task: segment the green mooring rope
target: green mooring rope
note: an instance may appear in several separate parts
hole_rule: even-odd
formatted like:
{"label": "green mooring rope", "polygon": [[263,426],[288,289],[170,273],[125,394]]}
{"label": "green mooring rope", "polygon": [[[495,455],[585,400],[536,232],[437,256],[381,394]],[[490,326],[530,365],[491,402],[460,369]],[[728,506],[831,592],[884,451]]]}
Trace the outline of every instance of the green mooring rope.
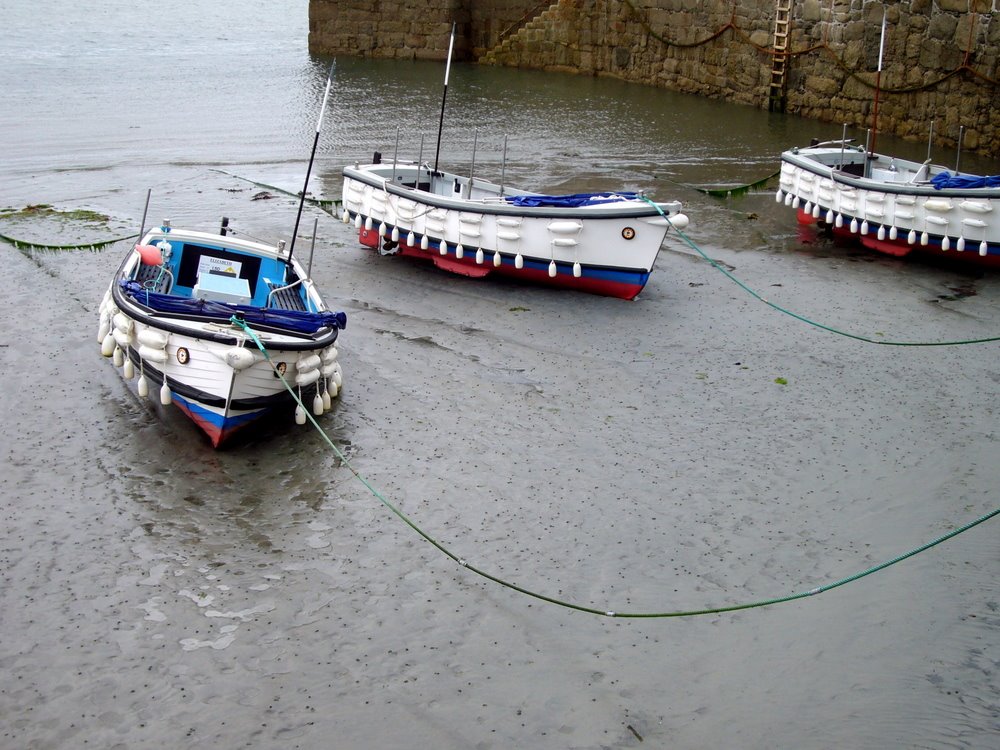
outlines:
{"label": "green mooring rope", "polygon": [[654,619],[676,618],[725,613],[774,605],[817,595],[860,579],[914,556],[958,535],[1000,514],[1000,507],[917,548],[855,574],[803,592],[747,603],[710,608],[653,612],[623,612],[589,607],[551,597],[515,584],[482,570],[456,554],[432,537],[387,499],[358,472],[321,427],[282,374],[278,371],[260,340],[245,322],[233,316],[230,322],[235,326],[242,328],[252,339],[283,384],[314,427],[342,463],[372,494],[384,506],[420,536],[443,554],[463,567],[481,577],[514,591],[535,599],[568,609],[609,618]]}
{"label": "green mooring rope", "polygon": [[1000,336],[966,340],[931,342],[912,342],[880,340],[852,333],[814,321],[804,316],[777,305],[761,295],[721,266],[704,252],[701,248],[682,231],[673,225],[670,219],[657,204],[645,196],[641,196],[644,200],[655,208],[684,242],[724,275],[753,297],[780,312],[814,327],[842,336],[867,343],[889,346],[908,347],[924,347],[947,346],[984,343],[1000,341]]}
{"label": "green mooring rope", "polygon": [[68,250],[78,250],[82,249],[97,250],[122,241],[136,238],[140,235],[131,235],[93,242],[88,243],[60,245],[50,244],[46,244],[14,238],[4,234],[0,234],[0,239],[11,244],[17,249],[40,250],[51,250],[55,251]]}
{"label": "green mooring rope", "polygon": [[[213,169],[211,170],[252,184],[257,186],[293,197],[297,198],[301,197],[301,193],[296,193],[276,186],[254,180],[220,169]],[[331,213],[343,202],[335,199],[325,199],[315,198],[307,195],[303,198],[307,202],[318,206],[329,213]]]}

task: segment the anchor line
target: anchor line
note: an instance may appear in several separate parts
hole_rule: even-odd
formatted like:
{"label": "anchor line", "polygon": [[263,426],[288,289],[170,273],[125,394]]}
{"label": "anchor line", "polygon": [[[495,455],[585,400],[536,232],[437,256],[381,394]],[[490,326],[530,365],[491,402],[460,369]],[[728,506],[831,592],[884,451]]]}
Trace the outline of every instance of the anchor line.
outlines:
{"label": "anchor line", "polygon": [[932,342],[913,342],[880,340],[853,333],[824,324],[787,309],[769,300],[725,269],[709,256],[689,237],[681,230],[673,225],[670,219],[655,203],[645,196],[640,196],[647,202],[653,205],[683,241],[712,266],[723,274],[751,296],[779,312],[812,326],[844,337],[868,343],[887,346],[908,347],[923,347],[950,346],[987,343],[1000,341],[1000,336],[963,340]]}
{"label": "anchor line", "polygon": [[567,609],[603,617],[623,619],[658,619],[681,618],[725,613],[771,606],[817,595],[859,580],[932,548],[1000,515],[998,508],[909,551],[862,571],[804,591],[757,601],[723,606],[681,610],[640,612],[622,612],[611,609],[599,609],[559,599],[519,585],[492,574],[470,563],[430,535],[385,497],[356,469],[309,412],[283,375],[272,362],[263,344],[245,321],[233,316],[230,321],[234,326],[241,327],[256,344],[286,389],[305,413],[309,421],[340,461],[372,494],[380,503],[422,538],[444,555],[476,575],[522,595]]}

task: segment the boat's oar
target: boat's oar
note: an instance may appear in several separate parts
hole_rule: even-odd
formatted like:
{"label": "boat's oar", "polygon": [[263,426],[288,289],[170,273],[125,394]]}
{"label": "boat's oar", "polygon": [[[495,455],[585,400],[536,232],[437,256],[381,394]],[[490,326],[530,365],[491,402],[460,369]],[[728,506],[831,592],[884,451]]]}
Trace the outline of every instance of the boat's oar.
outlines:
{"label": "boat's oar", "polygon": [[317,123],[314,140],[309,162],[306,173],[303,189],[301,194],[296,218],[288,253],[288,260],[291,260],[293,253],[297,234],[305,200],[305,197],[312,169],[320,135],[323,118],[332,81],[332,77],[335,66],[335,59],[331,64],[327,80],[319,117]]}

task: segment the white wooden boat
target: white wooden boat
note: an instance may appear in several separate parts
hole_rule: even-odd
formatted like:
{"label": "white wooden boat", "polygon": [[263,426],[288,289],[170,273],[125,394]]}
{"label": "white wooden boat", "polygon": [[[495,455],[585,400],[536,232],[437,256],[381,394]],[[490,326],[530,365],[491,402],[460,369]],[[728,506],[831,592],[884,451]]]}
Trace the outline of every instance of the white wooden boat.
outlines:
{"label": "white wooden boat", "polygon": [[686,228],[688,221],[679,202],[652,203],[641,194],[629,192],[549,196],[503,187],[482,179],[435,170],[425,164],[409,162],[381,163],[377,154],[373,164],[348,166],[343,169],[343,221],[355,223],[362,244],[384,253],[424,257],[442,269],[474,278],[499,273],[524,281],[543,283],[632,300],[640,293],[647,282],[669,227]]}
{"label": "white wooden boat", "polygon": [[928,161],[921,163],[867,151],[846,141],[832,141],[786,151],[781,155],[780,185],[775,200],[796,209],[800,223],[818,223],[831,228],[835,234],[854,237],[865,247],[895,256],[905,256],[912,252],[941,255],[985,265],[1000,265],[1000,176],[986,177],[951,171]]}
{"label": "white wooden boat", "polygon": [[[275,409],[292,409],[293,397],[285,383],[318,415],[329,408],[343,381],[335,343],[347,320],[343,312],[331,312],[304,269],[281,242],[273,246],[230,236],[224,227],[220,234],[173,228],[167,222],[143,235],[139,244],[129,250],[115,274],[100,306],[99,340],[104,355],[111,358],[127,380],[138,378],[136,386],[140,397],[156,390],[163,405],[175,404],[205,432],[216,448],[240,429]],[[296,406],[297,422],[305,422],[304,410]]]}

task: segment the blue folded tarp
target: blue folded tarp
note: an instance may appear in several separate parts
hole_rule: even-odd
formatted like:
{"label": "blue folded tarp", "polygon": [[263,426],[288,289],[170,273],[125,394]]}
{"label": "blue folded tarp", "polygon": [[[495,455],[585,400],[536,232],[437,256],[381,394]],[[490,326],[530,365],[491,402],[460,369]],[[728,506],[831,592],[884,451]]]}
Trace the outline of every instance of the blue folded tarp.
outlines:
{"label": "blue folded tarp", "polygon": [[123,292],[140,304],[159,312],[205,317],[227,322],[235,314],[240,314],[249,325],[264,325],[300,333],[311,334],[324,327],[342,330],[346,328],[346,314],[342,312],[308,312],[279,309],[268,309],[252,306],[225,303],[192,298],[185,298],[148,291],[138,281],[124,280],[119,282]]}
{"label": "blue folded tarp", "polygon": [[509,203],[521,207],[577,207],[629,200],[633,200],[639,197],[639,193],[629,192],[614,193],[590,193],[555,196],[539,195],[509,196],[504,199]]}
{"label": "blue folded tarp", "polygon": [[948,189],[965,189],[995,187],[1000,187],[1000,175],[990,176],[960,175],[952,175],[948,172],[942,172],[931,179],[931,182],[935,188],[939,190]]}

